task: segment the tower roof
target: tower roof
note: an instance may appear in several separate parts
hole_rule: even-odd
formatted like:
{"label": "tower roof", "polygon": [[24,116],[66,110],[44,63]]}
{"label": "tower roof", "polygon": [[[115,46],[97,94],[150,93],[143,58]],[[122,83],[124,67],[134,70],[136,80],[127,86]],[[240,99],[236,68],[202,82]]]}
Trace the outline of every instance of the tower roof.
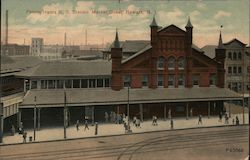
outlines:
{"label": "tower roof", "polygon": [[114,48],[120,48],[120,45],[118,35],[117,28],[116,30],[116,34],[114,44]]}
{"label": "tower roof", "polygon": [[219,42],[218,43],[218,47],[216,48],[220,49],[224,49],[225,48],[222,41],[221,31],[220,30]]}
{"label": "tower roof", "polygon": [[158,26],[155,19],[155,14],[153,18],[153,19],[150,25],[150,27],[158,27]]}
{"label": "tower roof", "polygon": [[188,17],[188,21],[186,26],[184,27],[189,28],[187,27],[193,28],[192,23],[191,25],[190,17]]}

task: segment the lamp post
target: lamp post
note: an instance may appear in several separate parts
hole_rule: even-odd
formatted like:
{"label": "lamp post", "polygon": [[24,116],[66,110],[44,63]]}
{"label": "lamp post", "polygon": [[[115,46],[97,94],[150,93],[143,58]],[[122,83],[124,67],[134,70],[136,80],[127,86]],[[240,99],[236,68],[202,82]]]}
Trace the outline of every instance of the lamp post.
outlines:
{"label": "lamp post", "polygon": [[34,106],[35,104],[34,109],[34,142],[36,139],[36,95],[34,98]]}
{"label": "lamp post", "polygon": [[66,118],[67,114],[66,103],[66,93],[64,90],[64,139],[66,139],[66,122],[67,124]]}
{"label": "lamp post", "polygon": [[127,114],[128,120],[127,133],[131,133],[132,131],[130,128],[130,118],[129,114],[130,110],[129,112],[130,106],[129,107],[130,103],[129,105],[130,101],[130,97],[129,96],[130,92],[129,87],[130,89],[130,85],[128,82],[128,88],[127,86],[128,90],[128,94],[127,105]]}
{"label": "lamp post", "polygon": [[3,103],[0,103],[0,143],[4,142],[3,141],[3,120],[4,122],[3,118],[4,114],[3,116]]}

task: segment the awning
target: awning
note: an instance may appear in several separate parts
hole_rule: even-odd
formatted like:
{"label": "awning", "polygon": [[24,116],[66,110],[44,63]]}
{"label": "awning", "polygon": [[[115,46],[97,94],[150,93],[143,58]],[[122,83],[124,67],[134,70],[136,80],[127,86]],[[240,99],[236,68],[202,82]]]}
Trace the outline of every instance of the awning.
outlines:
{"label": "awning", "polygon": [[97,89],[72,89],[38,90],[34,90],[28,91],[24,98],[23,102],[21,103],[20,108],[33,108],[35,105],[34,98],[36,95],[36,107],[64,107],[64,91],[66,94],[66,106],[80,106],[103,105],[128,104],[128,94],[129,96],[129,104],[152,103],[177,102],[207,101],[228,100],[241,100],[243,97],[237,93],[224,88],[208,87],[195,88],[172,88],[142,89],[129,89],[129,93],[127,88],[123,89],[119,91],[114,91],[109,88]]}

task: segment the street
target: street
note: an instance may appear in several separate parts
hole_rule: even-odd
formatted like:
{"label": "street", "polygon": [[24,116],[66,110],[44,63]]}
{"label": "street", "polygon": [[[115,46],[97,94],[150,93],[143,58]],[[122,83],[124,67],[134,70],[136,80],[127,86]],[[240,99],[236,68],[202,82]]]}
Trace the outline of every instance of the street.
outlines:
{"label": "street", "polygon": [[63,141],[33,143],[1,146],[0,153],[1,160],[25,159],[29,160],[42,159],[67,159],[74,160],[79,159],[118,160],[135,160],[146,159],[155,160],[153,159],[162,160],[170,159],[168,160],[193,160],[197,159],[202,160],[215,160],[219,159],[228,160],[244,160],[249,153],[248,143],[249,141],[249,128],[248,124],[243,126],[232,126],[208,128],[187,129],[183,130],[163,131],[114,136],[79,139]]}

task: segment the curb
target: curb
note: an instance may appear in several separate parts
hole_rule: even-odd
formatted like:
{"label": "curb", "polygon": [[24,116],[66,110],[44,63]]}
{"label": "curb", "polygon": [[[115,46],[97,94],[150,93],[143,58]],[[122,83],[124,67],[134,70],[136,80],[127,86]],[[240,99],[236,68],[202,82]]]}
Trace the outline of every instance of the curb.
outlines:
{"label": "curb", "polygon": [[215,126],[197,127],[186,128],[176,129],[170,130],[172,129],[166,130],[148,131],[133,133],[125,134],[115,134],[107,135],[97,136],[87,137],[71,138],[63,139],[51,140],[39,141],[33,142],[35,141],[24,143],[20,143],[4,144],[5,143],[0,144],[0,146],[20,145],[34,144],[37,143],[48,143],[52,142],[67,141],[77,140],[84,139],[102,138],[108,137],[121,136],[127,136],[141,134],[145,134],[154,133],[170,131],[170,132],[186,130],[203,129],[210,128],[214,128],[231,127],[238,127],[249,126],[249,124],[242,124],[238,126],[234,125],[227,125]]}

